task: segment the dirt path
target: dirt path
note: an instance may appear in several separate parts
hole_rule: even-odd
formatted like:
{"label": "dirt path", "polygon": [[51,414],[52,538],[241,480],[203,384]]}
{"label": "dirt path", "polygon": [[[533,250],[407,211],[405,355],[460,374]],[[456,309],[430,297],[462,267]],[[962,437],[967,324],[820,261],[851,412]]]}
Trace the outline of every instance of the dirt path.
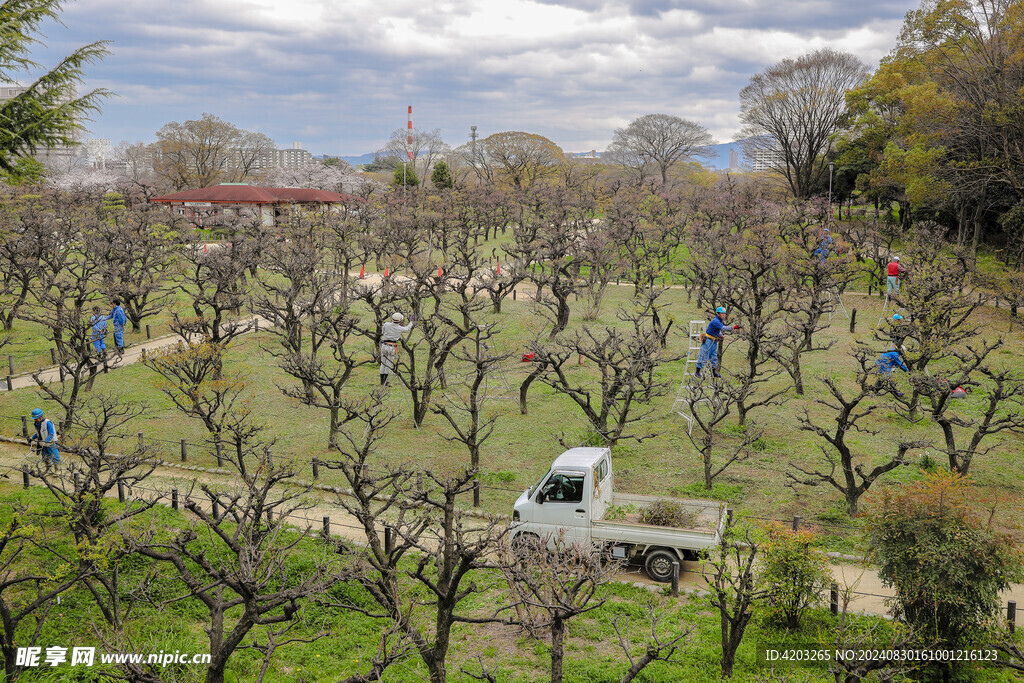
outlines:
{"label": "dirt path", "polygon": [[[206,499],[199,486],[205,483],[229,488],[232,484],[233,473],[166,464],[158,467],[140,487],[128,495],[150,499],[157,495],[162,496],[162,504],[170,506],[171,490],[176,488],[182,501],[189,490],[195,499]],[[311,502],[309,507],[290,517],[289,522],[300,528],[309,527],[316,532],[321,532],[324,519],[329,519],[331,536],[358,544],[365,544],[366,538],[362,527],[357,520],[331,501],[337,494],[314,489],[314,495],[320,502]],[[870,567],[849,563],[837,563],[832,566],[833,575],[839,587],[850,586],[853,590],[851,610],[869,614],[884,615],[889,612],[884,600],[893,592],[882,585],[876,572]],[[22,480],[18,468],[30,458],[26,447],[10,443],[0,443],[0,476],[6,477],[11,484],[16,484]],[[707,585],[698,562],[682,562],[680,584],[681,591],[689,593],[707,591]],[[652,588],[666,586],[650,580],[639,566],[629,566],[618,572],[617,579],[623,582],[637,584]],[[1007,600],[1016,600],[1018,604],[1024,604],[1024,585],[1018,583],[1000,597],[1004,609]],[[32,480],[31,485],[41,485],[38,481]],[[116,491],[111,491],[111,497],[116,497]]]}

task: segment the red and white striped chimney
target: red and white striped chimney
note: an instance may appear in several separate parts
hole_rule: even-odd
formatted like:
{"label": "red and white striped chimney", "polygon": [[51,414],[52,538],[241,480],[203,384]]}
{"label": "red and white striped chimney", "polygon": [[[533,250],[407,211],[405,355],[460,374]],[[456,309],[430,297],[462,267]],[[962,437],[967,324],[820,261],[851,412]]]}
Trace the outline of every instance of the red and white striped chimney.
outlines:
{"label": "red and white striped chimney", "polygon": [[412,106],[408,105],[408,117],[407,140],[407,151],[408,159],[411,163],[413,160],[413,136],[412,113]]}

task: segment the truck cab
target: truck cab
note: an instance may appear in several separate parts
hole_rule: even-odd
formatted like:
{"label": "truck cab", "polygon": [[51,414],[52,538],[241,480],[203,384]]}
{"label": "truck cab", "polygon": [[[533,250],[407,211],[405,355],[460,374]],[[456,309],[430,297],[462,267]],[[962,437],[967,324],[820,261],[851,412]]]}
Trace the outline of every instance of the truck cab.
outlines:
{"label": "truck cab", "polygon": [[513,520],[527,524],[522,531],[547,540],[550,548],[560,539],[567,544],[591,542],[591,520],[603,518],[611,499],[612,483],[611,453],[609,448],[580,447],[567,450],[553,462],[548,472],[532,487],[520,495],[514,506]]}

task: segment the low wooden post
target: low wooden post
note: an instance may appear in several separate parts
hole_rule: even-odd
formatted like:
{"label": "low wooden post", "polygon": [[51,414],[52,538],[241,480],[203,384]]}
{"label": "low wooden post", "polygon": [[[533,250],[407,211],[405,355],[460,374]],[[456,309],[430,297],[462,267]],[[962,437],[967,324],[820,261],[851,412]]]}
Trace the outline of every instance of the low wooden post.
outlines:
{"label": "low wooden post", "polygon": [[679,597],[680,564],[677,558],[672,560],[671,593],[672,597]]}
{"label": "low wooden post", "polygon": [[513,296],[512,297],[513,301],[516,301],[517,299],[517,290],[515,289],[514,288],[512,292]]}
{"label": "low wooden post", "polygon": [[223,463],[222,445],[219,441],[216,444],[216,458],[218,467],[222,467]]}
{"label": "low wooden post", "polygon": [[181,439],[180,444],[181,462],[187,462],[187,442],[185,439]]}
{"label": "low wooden post", "polygon": [[171,495],[171,506],[173,510],[178,511],[179,509],[179,493],[177,488],[172,488]]}
{"label": "low wooden post", "polygon": [[1016,601],[1010,599],[1007,604],[1007,613],[1008,629],[1011,634],[1015,632],[1016,606]]}
{"label": "low wooden post", "polygon": [[212,512],[212,516],[214,520],[218,520],[220,517],[220,512],[219,503],[215,500],[211,500],[212,504],[211,508]]}
{"label": "low wooden post", "polygon": [[28,433],[27,416],[21,416],[22,434],[23,438],[28,438]]}
{"label": "low wooden post", "polygon": [[799,528],[801,520],[801,516],[794,515],[792,523],[792,530],[796,532]]}
{"label": "low wooden post", "polygon": [[30,485],[30,477],[28,471],[23,471],[22,475],[23,483],[23,488],[28,489]]}
{"label": "low wooden post", "polygon": [[330,538],[330,516],[323,516],[322,521],[322,533],[325,540]]}
{"label": "low wooden post", "polygon": [[145,447],[144,434],[142,431],[139,431],[137,437],[138,435],[138,440],[139,448],[142,449]]}
{"label": "low wooden post", "polygon": [[147,340],[151,339],[151,329],[149,324],[145,325],[146,332],[146,336]]}
{"label": "low wooden post", "polygon": [[124,485],[122,481],[117,481],[117,489],[118,499],[120,503],[125,503],[125,492]]}
{"label": "low wooden post", "polygon": [[855,333],[857,309],[853,308],[851,312],[850,323],[849,329],[850,333]]}
{"label": "low wooden post", "polygon": [[8,392],[13,390],[13,388],[12,377],[9,373],[5,378],[6,383]]}
{"label": "low wooden post", "polygon": [[389,526],[385,526],[385,553],[388,554],[391,552],[393,545],[393,529]]}
{"label": "low wooden post", "polygon": [[481,502],[480,499],[480,480],[475,480],[473,484],[473,503],[474,507],[480,507]]}
{"label": "low wooden post", "polygon": [[259,319],[258,317],[254,317],[254,330],[255,332],[259,332]]}
{"label": "low wooden post", "polygon": [[318,458],[314,456],[312,459],[312,474],[314,479],[317,479],[319,476],[319,463]]}
{"label": "low wooden post", "polygon": [[837,583],[833,582],[830,587],[830,611],[833,616],[838,616],[839,606],[838,586]]}
{"label": "low wooden post", "polygon": [[11,375],[15,374],[13,357],[12,355],[8,355],[8,366],[9,372]]}

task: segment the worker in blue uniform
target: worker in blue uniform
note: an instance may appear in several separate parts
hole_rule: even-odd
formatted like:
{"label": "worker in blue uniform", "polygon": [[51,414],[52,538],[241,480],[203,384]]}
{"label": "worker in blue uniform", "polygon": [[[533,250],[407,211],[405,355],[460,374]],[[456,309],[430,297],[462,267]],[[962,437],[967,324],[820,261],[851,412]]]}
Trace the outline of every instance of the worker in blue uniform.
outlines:
{"label": "worker in blue uniform", "polygon": [[128,319],[119,299],[113,299],[113,307],[110,314],[110,319],[113,324],[115,345],[117,350],[118,355],[123,355],[124,349],[124,330]]}
{"label": "worker in blue uniform", "polygon": [[106,353],[105,339],[107,332],[107,322],[109,319],[109,315],[103,315],[99,306],[93,306],[93,315],[90,319],[90,324],[92,331],[92,344],[97,355],[101,358],[105,357]]}
{"label": "worker in blue uniform", "polygon": [[60,459],[59,451],[57,447],[57,440],[58,436],[53,422],[45,417],[42,409],[37,408],[30,411],[36,432],[29,439],[30,444],[38,448],[44,463],[48,469],[51,465],[59,467]]}
{"label": "worker in blue uniform", "polygon": [[704,365],[710,363],[713,377],[720,377],[718,370],[718,343],[723,340],[725,332],[729,332],[740,329],[739,324],[725,325],[726,308],[719,306],[716,310],[716,314],[711,320],[701,338],[700,350],[696,364],[696,371],[694,376],[699,379]]}

